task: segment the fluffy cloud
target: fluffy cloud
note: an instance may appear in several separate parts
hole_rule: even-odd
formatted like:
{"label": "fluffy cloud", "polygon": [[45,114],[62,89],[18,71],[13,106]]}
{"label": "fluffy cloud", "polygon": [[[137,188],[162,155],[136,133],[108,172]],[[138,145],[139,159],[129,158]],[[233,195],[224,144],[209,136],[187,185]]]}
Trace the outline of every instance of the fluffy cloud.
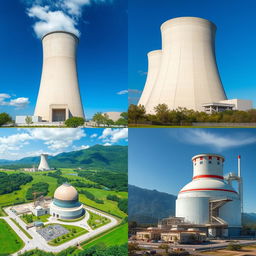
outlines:
{"label": "fluffy cloud", "polygon": [[36,34],[39,38],[50,32],[60,30],[69,32],[73,33],[79,37],[80,33],[76,27],[81,16],[82,15],[83,7],[91,5],[93,3],[111,3],[113,0],[60,0],[56,1],[44,0],[46,1],[38,0],[28,0],[24,2],[29,6],[27,12],[29,17],[35,18],[37,20],[33,27]]}
{"label": "fluffy cloud", "polygon": [[106,142],[106,143],[102,145],[104,146],[111,146],[113,144]]}
{"label": "fluffy cloud", "polygon": [[35,23],[33,27],[35,32],[39,38],[52,31],[65,31],[73,33],[79,37],[80,33],[75,27],[77,25],[76,20],[65,14],[64,12],[60,11],[50,11],[49,6],[42,7],[40,6],[34,6],[28,10],[28,14],[29,16],[34,18],[39,19],[39,21]]}
{"label": "fluffy cloud", "polygon": [[74,146],[71,148],[75,151],[76,151],[87,149],[91,147],[88,145],[82,145],[80,146]]}
{"label": "fluffy cloud", "polygon": [[90,138],[95,138],[99,135],[95,133],[91,135]]}
{"label": "fluffy cloud", "polygon": [[123,139],[127,139],[128,137],[128,129],[126,128],[121,129],[117,129],[105,128],[101,136],[98,138],[103,140],[103,142],[110,143],[116,143],[120,140]]}
{"label": "fluffy cloud", "polygon": [[116,93],[119,95],[123,95],[128,93],[128,90],[123,90]]}
{"label": "fluffy cloud", "polygon": [[0,95],[0,106],[13,106],[19,109],[24,108],[29,104],[29,99],[24,97],[17,98],[13,99],[9,99],[12,97],[8,94],[2,93]]}

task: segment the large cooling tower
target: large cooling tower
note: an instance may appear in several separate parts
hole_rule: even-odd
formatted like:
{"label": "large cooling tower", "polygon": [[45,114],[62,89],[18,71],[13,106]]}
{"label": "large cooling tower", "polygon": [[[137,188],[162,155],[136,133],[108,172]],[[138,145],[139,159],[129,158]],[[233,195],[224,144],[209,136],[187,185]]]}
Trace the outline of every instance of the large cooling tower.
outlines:
{"label": "large cooling tower", "polygon": [[53,122],[58,121],[64,121],[70,117],[74,116],[79,117],[84,117],[78,82],[76,66],[76,50],[78,39],[75,35],[68,32],[58,31],[46,34],[42,39],[43,49],[43,66],[40,87],[38,96],[34,116],[41,116],[43,121]]}
{"label": "large cooling tower", "polygon": [[158,74],[159,68],[161,61],[161,50],[156,50],[148,53],[148,69],[147,78],[143,92],[139,101],[138,105],[142,105],[146,106],[150,95],[152,90]]}
{"label": "large cooling tower", "polygon": [[41,154],[41,158],[40,163],[38,169],[40,171],[45,171],[50,170],[50,168],[48,164],[48,155],[46,154]]}
{"label": "large cooling tower", "polygon": [[241,226],[241,207],[240,196],[232,186],[226,182],[223,176],[223,169],[224,157],[213,154],[202,154],[194,156],[192,159],[193,163],[193,180],[182,188],[176,201],[176,217],[184,217],[186,221],[192,224],[214,226],[223,225],[227,225],[230,233],[239,233]]}
{"label": "large cooling tower", "polygon": [[[147,113],[154,113],[154,107],[160,104],[167,104],[170,109],[175,109],[179,107],[183,107],[194,110],[203,111],[202,104],[216,102],[227,99],[223,88],[216,63],[215,52],[215,38],[216,26],[209,21],[204,19],[191,17],[182,17],[169,20],[162,24],[161,28],[162,38],[162,55],[156,80],[153,75],[151,80],[145,84],[153,84],[153,88],[147,100],[141,99],[140,104],[146,102],[145,106]],[[142,96],[144,99],[144,92]]]}

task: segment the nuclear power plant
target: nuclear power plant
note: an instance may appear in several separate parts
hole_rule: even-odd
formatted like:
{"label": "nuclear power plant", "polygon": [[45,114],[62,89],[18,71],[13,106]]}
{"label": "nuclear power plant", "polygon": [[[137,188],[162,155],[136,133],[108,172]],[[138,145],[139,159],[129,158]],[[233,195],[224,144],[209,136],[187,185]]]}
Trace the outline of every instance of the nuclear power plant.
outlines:
{"label": "nuclear power plant", "polygon": [[[223,174],[224,157],[220,155],[210,154],[202,154],[194,156],[192,159],[193,165],[193,180],[182,188],[178,195],[176,202],[176,217],[183,217],[185,222],[197,227],[198,228],[207,229],[208,235],[214,237],[218,236],[219,237],[236,236],[240,235],[241,227],[241,218],[243,201],[242,194],[242,182],[240,166],[240,155],[238,158],[238,174],[230,173],[224,177]],[[238,193],[232,186],[232,181],[237,181],[239,190]]]}
{"label": "nuclear power plant", "polygon": [[41,156],[40,163],[38,167],[38,171],[46,171],[50,170],[50,168],[48,164],[48,155],[46,154],[41,154]]}
{"label": "nuclear power plant", "polygon": [[59,31],[47,33],[42,39],[43,49],[43,64],[40,87],[36,104],[34,116],[38,116],[40,120],[48,122],[62,122],[71,117],[84,117],[84,114],[81,100],[78,82],[76,64],[76,50],[79,39],[75,35],[69,32]]}
{"label": "nuclear power plant", "polygon": [[193,17],[181,17],[168,20],[161,25],[162,42],[162,49],[150,52],[148,55],[148,71],[147,78],[144,89],[138,104],[144,106],[147,113],[154,114],[155,112],[154,108],[159,104],[166,104],[169,109],[173,110],[180,107],[190,109],[197,111],[204,111],[208,113],[218,112],[226,110],[248,110],[252,108],[252,102],[249,100],[244,100],[232,99],[228,100],[219,75],[215,54],[215,38],[216,26],[211,22],[205,19]]}

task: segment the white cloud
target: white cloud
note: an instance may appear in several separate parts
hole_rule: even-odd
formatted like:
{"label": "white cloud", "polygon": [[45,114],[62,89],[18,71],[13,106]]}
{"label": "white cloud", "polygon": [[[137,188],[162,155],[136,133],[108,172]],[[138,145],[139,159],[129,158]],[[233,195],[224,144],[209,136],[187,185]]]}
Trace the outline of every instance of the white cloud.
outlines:
{"label": "white cloud", "polygon": [[95,138],[99,135],[95,133],[91,135],[90,138]]}
{"label": "white cloud", "polygon": [[128,129],[126,128],[121,129],[117,129],[105,128],[103,132],[99,139],[102,139],[104,143],[105,142],[115,143],[122,139],[127,139],[128,137]]}
{"label": "white cloud", "polygon": [[122,90],[116,93],[119,95],[123,95],[128,93],[128,90]]}
{"label": "white cloud", "polygon": [[43,1],[37,0],[32,1],[30,0],[26,0],[26,5],[30,6],[27,11],[29,17],[35,18],[37,20],[33,27],[35,32],[39,38],[50,32],[54,31],[61,30],[73,33],[79,37],[81,32],[76,28],[79,19],[82,15],[83,7],[87,5],[88,6],[94,3],[98,4],[99,3],[112,3],[112,0],[63,0],[53,1],[47,0]]}
{"label": "white cloud", "polygon": [[106,142],[108,143],[103,144],[103,146],[111,146],[113,144]]}
{"label": "white cloud", "polygon": [[[0,106],[13,106],[19,109],[24,108],[30,103],[29,100],[29,98],[22,97],[13,99],[9,99],[12,97],[10,95],[5,93],[1,93],[0,96]],[[8,98],[9,100],[9,101],[7,100]]]}
{"label": "white cloud", "polygon": [[206,145],[214,147],[217,151],[222,151],[228,148],[237,147],[256,143],[256,137],[248,134],[243,133],[243,134],[239,133],[231,135],[222,135],[204,130],[200,129],[189,129],[191,130],[186,130],[181,137],[184,140],[189,143],[197,145]]}
{"label": "white cloud", "polygon": [[50,11],[50,10],[49,6],[41,7],[43,6],[34,6],[28,10],[28,14],[29,16],[40,20],[33,25],[33,28],[39,39],[47,33],[60,30],[61,31],[65,31],[73,33],[79,37],[80,33],[75,27],[77,24],[76,20],[67,15],[62,11]]}
{"label": "white cloud", "polygon": [[62,129],[64,128],[57,128],[51,129],[53,128],[48,128],[40,129],[42,128],[38,128],[36,129],[30,129],[29,131],[31,135],[34,139],[37,139],[45,141],[44,144],[48,145],[48,148],[52,150],[59,150],[64,149],[70,146],[73,142],[73,141],[81,139],[81,138],[86,136],[86,135],[83,129],[78,129],[68,128]]}
{"label": "white cloud", "polygon": [[77,151],[87,149],[91,147],[88,145],[87,145],[75,146],[75,145],[71,148],[75,151]]}

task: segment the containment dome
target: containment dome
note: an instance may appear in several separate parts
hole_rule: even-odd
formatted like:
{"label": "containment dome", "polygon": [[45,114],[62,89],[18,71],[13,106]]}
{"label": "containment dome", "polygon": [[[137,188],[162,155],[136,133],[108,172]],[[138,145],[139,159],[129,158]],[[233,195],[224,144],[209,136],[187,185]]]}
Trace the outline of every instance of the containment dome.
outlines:
{"label": "containment dome", "polygon": [[78,193],[76,189],[72,186],[70,184],[66,184],[66,183],[57,188],[54,194],[54,199],[56,199],[64,201],[78,201]]}

